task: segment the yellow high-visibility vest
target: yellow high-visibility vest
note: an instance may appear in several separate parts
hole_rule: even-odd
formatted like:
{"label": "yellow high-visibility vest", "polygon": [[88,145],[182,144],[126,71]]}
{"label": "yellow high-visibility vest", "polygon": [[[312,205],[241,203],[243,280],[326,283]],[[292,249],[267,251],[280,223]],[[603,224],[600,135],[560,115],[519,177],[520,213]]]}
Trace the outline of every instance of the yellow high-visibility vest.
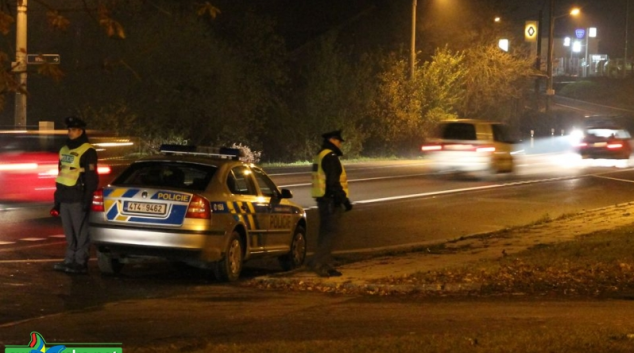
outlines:
{"label": "yellow high-visibility vest", "polygon": [[76,185],[80,175],[85,170],[80,165],[81,156],[88,150],[93,147],[90,143],[85,143],[80,146],[72,150],[65,146],[61,148],[59,155],[61,167],[59,174],[56,179],[56,182],[68,186],[72,186]]}
{"label": "yellow high-visibility vest", "polygon": [[[322,167],[322,161],[325,156],[330,153],[333,153],[333,151],[329,149],[324,149],[316,156],[313,163],[312,172],[312,184],[311,195],[315,198],[324,196],[326,191],[326,176],[324,171]],[[340,183],[347,197],[348,197],[349,193],[348,187],[347,176],[345,170],[341,164],[342,172],[339,179]]]}

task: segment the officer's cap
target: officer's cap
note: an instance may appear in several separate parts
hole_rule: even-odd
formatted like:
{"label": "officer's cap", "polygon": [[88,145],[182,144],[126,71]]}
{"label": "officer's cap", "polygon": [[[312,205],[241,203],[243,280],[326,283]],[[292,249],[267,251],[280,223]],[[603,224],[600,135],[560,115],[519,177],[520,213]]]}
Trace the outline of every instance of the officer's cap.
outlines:
{"label": "officer's cap", "polygon": [[86,123],[84,121],[77,117],[73,116],[68,116],[70,117],[65,118],[65,123],[68,129],[69,128],[79,128],[83,129],[86,127]]}
{"label": "officer's cap", "polygon": [[346,141],[342,138],[341,133],[342,130],[336,130],[334,131],[333,131],[322,134],[323,139],[325,140],[329,140],[330,138],[334,138],[339,140],[339,141],[343,142]]}

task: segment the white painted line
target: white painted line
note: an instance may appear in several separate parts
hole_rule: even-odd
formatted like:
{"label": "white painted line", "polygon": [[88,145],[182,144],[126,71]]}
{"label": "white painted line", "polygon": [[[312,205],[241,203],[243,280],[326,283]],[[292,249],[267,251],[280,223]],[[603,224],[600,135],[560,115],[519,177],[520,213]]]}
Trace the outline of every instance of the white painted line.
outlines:
{"label": "white painted line", "polygon": [[30,242],[41,241],[45,240],[45,238],[22,238],[18,240],[23,241],[28,241]]}
{"label": "white painted line", "polygon": [[[370,181],[390,179],[407,178],[411,177],[424,176],[432,174],[433,173],[420,173],[418,174],[401,175],[395,176],[390,176],[378,177],[358,179],[353,179],[347,181],[350,183],[357,182]],[[297,187],[306,186],[310,186],[313,184],[309,183],[300,183],[302,184],[297,184],[281,185],[278,187],[282,188]]]}
{"label": "white painted line", "polygon": [[[371,170],[382,169],[395,168],[399,168],[425,165],[429,162],[423,161],[424,162],[413,163],[409,163],[392,165],[380,166],[369,167],[356,165],[355,163],[350,164],[344,163],[343,164],[347,171]],[[306,171],[297,172],[281,173],[267,173],[267,175],[272,176],[300,175],[308,174],[309,176],[311,173],[310,169]]]}
{"label": "white painted line", "polygon": [[630,180],[626,179],[616,178],[599,175],[594,175],[594,177],[599,178],[608,179],[612,180],[625,182],[634,183],[634,180]]}
{"label": "white painted line", "polygon": [[574,176],[570,177],[559,177],[555,178],[541,179],[507,183],[473,187],[467,188],[454,189],[407,195],[365,200],[353,202],[353,204],[362,204],[398,200],[404,199],[425,197],[448,194],[470,191],[475,191],[510,186],[514,186],[548,182],[579,178],[579,176]]}
{"label": "white painted line", "polygon": [[15,244],[15,242],[0,241],[0,245]]}
{"label": "white painted line", "polygon": [[[50,247],[50,246],[66,244],[66,242],[64,241],[61,241],[57,242],[43,242],[38,244],[25,246],[19,246],[18,244],[20,250],[26,249],[39,248]],[[9,252],[13,252],[18,248],[16,247],[7,247],[9,248],[0,249],[0,253]]]}

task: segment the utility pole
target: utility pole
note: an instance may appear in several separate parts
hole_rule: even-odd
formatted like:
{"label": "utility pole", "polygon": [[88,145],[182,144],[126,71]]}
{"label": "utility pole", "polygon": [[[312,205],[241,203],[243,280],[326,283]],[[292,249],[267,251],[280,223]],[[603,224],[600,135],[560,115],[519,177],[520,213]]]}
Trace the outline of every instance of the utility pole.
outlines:
{"label": "utility pole", "polygon": [[16,32],[16,58],[14,72],[16,72],[17,80],[19,86],[15,96],[15,119],[14,121],[16,129],[26,129],[26,112],[27,98],[26,94],[27,74],[27,0],[18,0],[17,9]]}
{"label": "utility pole", "polygon": [[[535,69],[541,73],[541,61],[542,47],[541,49],[542,43],[542,25],[543,11],[544,10],[540,9],[538,14],[537,33],[537,51],[536,49],[537,56],[535,62]],[[539,110],[539,104],[540,90],[542,77],[537,77],[535,80],[535,96],[536,110]]]}
{"label": "utility pole", "polygon": [[625,37],[624,56],[623,73],[623,77],[625,78],[627,77],[628,51],[628,30],[629,8],[629,0],[626,0],[625,22]]}
{"label": "utility pole", "polygon": [[414,80],[415,73],[416,51],[415,45],[416,41],[416,24],[417,0],[412,0],[412,27],[411,32],[410,65],[410,76],[411,80]]}
{"label": "utility pole", "polygon": [[547,95],[546,108],[546,112],[549,113],[553,94],[554,96],[553,81],[553,61],[554,39],[554,23],[555,19],[554,14],[554,0],[550,0],[549,19],[549,37],[547,65],[547,71],[548,77],[546,95]]}

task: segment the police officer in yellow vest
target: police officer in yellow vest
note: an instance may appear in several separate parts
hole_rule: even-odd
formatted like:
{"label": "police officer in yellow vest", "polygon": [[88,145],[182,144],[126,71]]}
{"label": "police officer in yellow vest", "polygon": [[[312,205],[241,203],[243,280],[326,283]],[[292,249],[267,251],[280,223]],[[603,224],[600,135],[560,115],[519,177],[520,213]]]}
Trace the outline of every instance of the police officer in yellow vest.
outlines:
{"label": "police officer in yellow vest", "polygon": [[66,118],[65,122],[68,129],[68,138],[66,145],[62,147],[59,153],[59,173],[56,179],[56,190],[54,195],[55,205],[51,212],[52,216],[58,214],[61,219],[67,243],[64,261],[54,265],[55,270],[74,274],[87,272],[87,265],[90,249],[90,242],[88,230],[88,216],[92,202],[92,194],[97,189],[99,182],[97,170],[97,152],[89,142],[85,131],[86,123],[79,118],[72,116]]}
{"label": "police officer in yellow vest", "polygon": [[308,267],[322,277],[334,277],[343,275],[335,268],[332,251],[340,235],[340,225],[343,213],[352,209],[352,205],[349,199],[349,193],[346,173],[339,159],[342,155],[341,147],[344,140],[341,135],[341,129],[322,134],[323,142],[322,147],[314,160],[312,167],[312,196],[316,199],[319,211],[320,222],[317,243],[317,248],[312,259],[308,262]]}

